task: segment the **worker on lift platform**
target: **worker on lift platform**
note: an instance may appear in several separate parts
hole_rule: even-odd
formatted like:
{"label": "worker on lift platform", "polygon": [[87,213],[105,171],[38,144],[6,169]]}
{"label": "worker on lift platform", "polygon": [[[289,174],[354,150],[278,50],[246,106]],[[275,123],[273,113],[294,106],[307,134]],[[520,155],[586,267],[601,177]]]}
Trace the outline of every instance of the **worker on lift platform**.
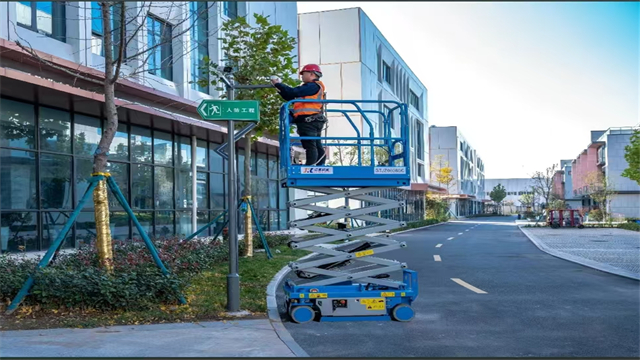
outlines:
{"label": "worker on lift platform", "polygon": [[[293,88],[281,83],[279,78],[272,78],[271,82],[276,88],[282,98],[286,101],[297,99],[309,100],[313,99],[324,100],[325,86],[319,79],[322,75],[320,67],[314,64],[309,64],[304,66],[300,72],[303,84]],[[296,126],[298,135],[302,137],[319,137],[327,119],[322,112],[323,104],[310,102],[296,102],[292,108],[293,122]],[[306,156],[306,165],[312,165],[320,166],[325,164],[326,156],[321,140],[301,140],[302,145],[305,150]]]}

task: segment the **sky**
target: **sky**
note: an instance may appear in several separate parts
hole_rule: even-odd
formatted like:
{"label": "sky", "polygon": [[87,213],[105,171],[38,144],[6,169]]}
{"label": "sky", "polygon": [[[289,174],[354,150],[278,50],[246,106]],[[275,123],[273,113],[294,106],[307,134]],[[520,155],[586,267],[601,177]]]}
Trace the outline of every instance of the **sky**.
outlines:
{"label": "sky", "polygon": [[633,126],[639,124],[639,76],[640,6],[637,2],[349,2],[297,2],[298,13],[360,7],[365,12],[428,90],[428,125],[457,126],[485,163],[485,178],[525,178],[564,159],[573,159],[590,144],[590,130],[605,130],[611,127]]}

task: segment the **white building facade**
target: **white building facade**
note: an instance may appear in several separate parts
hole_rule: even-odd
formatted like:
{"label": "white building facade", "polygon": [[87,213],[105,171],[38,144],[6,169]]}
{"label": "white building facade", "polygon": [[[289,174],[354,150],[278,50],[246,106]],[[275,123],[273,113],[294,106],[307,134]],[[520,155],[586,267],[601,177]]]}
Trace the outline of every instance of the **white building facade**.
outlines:
{"label": "white building facade", "polygon": [[[109,168],[143,225],[152,236],[189,235],[197,227],[206,224],[227,208],[226,197],[228,191],[226,163],[212,150],[227,140],[226,122],[203,122],[196,110],[201,101],[219,96],[214,86],[200,87],[195,83],[205,56],[218,63],[222,59],[219,29],[226,20],[245,15],[253,22],[253,12],[268,16],[269,21],[282,26],[293,37],[297,37],[297,6],[295,2],[132,2],[125,2],[127,39],[131,39],[125,49],[125,57],[130,57],[121,69],[122,76],[116,85],[119,125],[109,157]],[[46,250],[87,187],[86,178],[90,177],[92,155],[104,130],[104,98],[101,85],[85,79],[104,80],[103,33],[97,2],[0,2],[0,206],[2,251]],[[238,144],[239,188],[244,189],[244,153],[252,151],[252,197],[264,231],[287,229],[290,214],[287,208],[288,190],[279,187],[279,141],[265,137],[257,140],[249,150]],[[140,236],[112,197],[112,233],[114,238],[123,239]],[[77,247],[81,239],[90,236],[94,210],[86,205],[64,246]],[[202,234],[212,236],[217,227]],[[28,47],[32,52],[22,49],[18,44]]]}
{"label": "white building facade", "polygon": [[[485,192],[490,190],[486,184],[484,173],[484,163],[476,151],[464,137],[456,126],[443,127],[431,126],[429,130],[430,160],[438,168],[443,166],[436,163],[440,160],[447,163],[452,169],[453,182],[448,190],[452,197],[457,200],[452,203],[452,210],[456,216],[467,216],[482,213],[484,210],[482,201],[485,197]],[[431,180],[435,185],[441,186],[437,181],[433,172]]]}
{"label": "white building facade", "polygon": [[[427,109],[427,90],[424,86],[364,12],[359,7],[339,10],[299,14],[299,34],[300,64],[314,63],[321,66],[323,73],[323,81],[327,89],[327,99],[340,100],[392,100],[407,103],[409,107],[410,142],[412,186],[428,183],[429,154],[427,131],[428,126]],[[348,136],[355,133],[352,127],[341,114],[329,112],[329,119],[328,135]],[[350,115],[362,133],[369,133],[370,126],[358,115]],[[381,136],[381,116],[368,116],[372,124],[375,136]],[[394,136],[398,136],[400,121],[397,112],[392,120],[392,131]],[[353,109],[351,105],[332,105],[327,108],[338,107]],[[370,104],[363,108],[372,109]],[[386,109],[378,108],[381,112]]]}
{"label": "white building facade", "polygon": [[502,203],[513,203],[513,207],[506,206],[504,210],[507,213],[526,210],[520,201],[521,195],[529,194],[534,196],[534,206],[538,206],[540,199],[538,195],[533,192],[532,188],[534,185],[534,181],[530,178],[507,178],[503,179],[485,179],[485,191],[484,200],[491,200],[490,195],[491,191],[500,183],[505,189],[506,195]]}
{"label": "white building facade", "polygon": [[633,133],[634,128],[628,127],[626,128],[611,128],[605,131],[597,141],[604,144],[598,148],[596,164],[603,172],[607,178],[615,192],[608,204],[607,203],[609,213],[615,218],[622,218],[627,217],[640,218],[640,186],[637,182],[622,176],[622,173],[629,165],[624,157],[625,151],[625,147],[630,144],[630,139]]}

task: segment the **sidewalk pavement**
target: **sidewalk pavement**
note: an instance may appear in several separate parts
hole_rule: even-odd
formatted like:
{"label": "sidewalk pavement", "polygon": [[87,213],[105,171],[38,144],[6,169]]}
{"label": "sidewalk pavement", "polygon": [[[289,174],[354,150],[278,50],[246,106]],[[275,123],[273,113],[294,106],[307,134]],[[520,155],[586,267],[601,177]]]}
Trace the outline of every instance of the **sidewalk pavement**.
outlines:
{"label": "sidewalk pavement", "polygon": [[554,256],[603,271],[630,278],[640,280],[640,233],[627,230],[611,228],[586,228],[582,229],[568,228],[564,229],[538,228],[524,228],[520,226],[521,231],[540,249]]}
{"label": "sidewalk pavement", "polygon": [[62,329],[11,331],[0,332],[0,357],[276,357],[295,357],[293,353],[279,338],[268,319],[262,320],[245,320],[218,322],[184,323],[148,325],[118,326],[89,329]]}

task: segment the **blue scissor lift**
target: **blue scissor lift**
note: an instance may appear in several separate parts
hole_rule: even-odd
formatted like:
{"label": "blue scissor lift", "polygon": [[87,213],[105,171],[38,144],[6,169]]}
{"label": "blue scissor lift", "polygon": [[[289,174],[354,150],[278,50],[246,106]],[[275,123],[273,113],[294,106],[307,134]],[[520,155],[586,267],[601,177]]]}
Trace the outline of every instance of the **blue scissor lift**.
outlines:
{"label": "blue scissor lift", "polygon": [[[308,322],[317,318],[321,321],[386,320],[409,321],[415,316],[411,305],[418,295],[417,273],[408,269],[405,263],[373,256],[406,247],[406,243],[395,240],[389,234],[366,236],[405,226],[404,222],[380,217],[378,212],[405,207],[405,201],[374,196],[382,190],[410,185],[409,126],[407,105],[396,101],[338,100],[323,100],[331,126],[340,127],[339,120],[352,129],[355,136],[326,136],[318,138],[293,136],[289,131],[292,118],[289,109],[294,102],[318,102],[318,100],[292,100],[283,105],[280,112],[280,139],[282,187],[304,189],[312,196],[288,202],[289,207],[314,212],[315,216],[289,221],[290,226],[323,235],[319,237],[295,237],[289,245],[291,248],[309,250],[318,256],[288,264],[299,279],[286,279],[284,286],[286,306],[291,319],[297,323]],[[293,164],[289,151],[292,145],[303,139],[320,139],[326,147],[356,147],[355,164],[312,166]],[[336,229],[318,225],[341,219],[358,220],[365,226]],[[362,206],[351,209],[347,206],[330,207],[330,201],[339,199],[352,200]],[[381,136],[374,137],[374,126],[369,117],[372,113],[382,121]],[[350,115],[357,114],[362,123],[368,125],[368,135],[362,135]],[[376,160],[376,148],[386,152],[388,161],[379,165]],[[395,114],[399,114],[398,135],[393,134],[391,120]],[[392,273],[402,276],[392,279]],[[330,113],[340,113],[337,118]]]}

